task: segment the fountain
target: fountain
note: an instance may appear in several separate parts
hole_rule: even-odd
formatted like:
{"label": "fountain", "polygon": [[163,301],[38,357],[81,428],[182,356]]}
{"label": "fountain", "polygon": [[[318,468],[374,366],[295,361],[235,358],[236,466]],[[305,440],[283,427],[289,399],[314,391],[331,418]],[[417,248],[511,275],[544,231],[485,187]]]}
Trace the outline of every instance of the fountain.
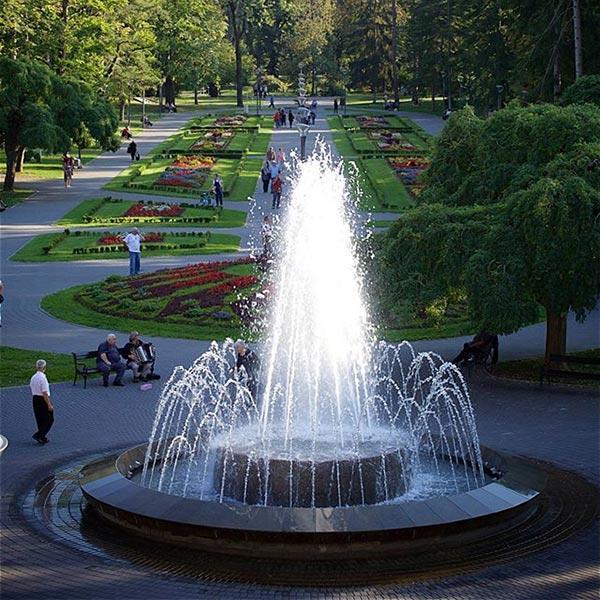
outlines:
{"label": "fountain", "polygon": [[372,552],[380,552],[381,540],[437,535],[496,523],[500,515],[512,523],[527,511],[538,492],[531,482],[543,485],[543,478],[529,470],[525,478],[517,461],[480,447],[468,388],[459,369],[432,353],[417,353],[407,342],[398,345],[376,342],[365,301],[359,256],[353,231],[354,213],[341,165],[336,165],[322,143],[306,161],[296,160],[289,209],[283,222],[273,279],[275,291],[261,345],[263,359],[256,389],[248,384],[248,372],[234,367],[236,356],[233,342],[215,343],[187,369],[178,366],[164,386],[148,443],[84,468],[80,482],[86,498],[103,517],[142,536],[223,552],[249,552],[271,556],[316,556],[346,556],[356,548],[368,553],[365,543],[374,542]]}

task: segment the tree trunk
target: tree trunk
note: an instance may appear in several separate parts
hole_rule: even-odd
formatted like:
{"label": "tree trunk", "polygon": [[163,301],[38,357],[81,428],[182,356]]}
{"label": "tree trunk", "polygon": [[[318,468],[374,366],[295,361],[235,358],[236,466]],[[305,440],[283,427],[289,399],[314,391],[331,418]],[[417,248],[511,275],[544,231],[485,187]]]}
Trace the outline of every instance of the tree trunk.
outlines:
{"label": "tree trunk", "polygon": [[15,145],[11,145],[7,138],[5,145],[6,155],[6,172],[3,187],[3,191],[10,192],[14,190],[14,186],[15,180],[18,155],[20,151],[20,147]]}
{"label": "tree trunk", "polygon": [[545,364],[550,363],[550,354],[557,354],[564,355],[566,351],[567,319],[567,315],[554,312],[546,308],[546,324],[547,330],[546,337]]}
{"label": "tree trunk", "polygon": [[392,0],[391,14],[392,22],[392,82],[394,101],[398,107],[400,100],[399,85],[397,63],[398,48],[397,15],[397,0]]}
{"label": "tree trunk", "polygon": [[582,36],[581,17],[580,4],[579,0],[573,0],[573,15],[574,37],[575,70],[575,78],[577,79],[583,75],[582,43]]}
{"label": "tree trunk", "polygon": [[197,105],[198,105],[198,88],[196,84],[194,87],[194,104]]}
{"label": "tree trunk", "polygon": [[119,103],[119,117],[121,122],[123,122],[125,119],[125,101],[123,100],[122,99]]}
{"label": "tree trunk", "polygon": [[236,33],[234,41],[235,57],[236,79],[236,103],[237,107],[243,107],[243,95],[242,72],[242,61],[240,39],[241,36]]}
{"label": "tree trunk", "polygon": [[17,154],[16,163],[15,169],[17,173],[21,173],[23,170],[25,152],[26,148],[22,147],[18,150]]}
{"label": "tree trunk", "polygon": [[175,86],[173,78],[171,75],[166,75],[163,88],[165,100],[166,104],[175,104]]}

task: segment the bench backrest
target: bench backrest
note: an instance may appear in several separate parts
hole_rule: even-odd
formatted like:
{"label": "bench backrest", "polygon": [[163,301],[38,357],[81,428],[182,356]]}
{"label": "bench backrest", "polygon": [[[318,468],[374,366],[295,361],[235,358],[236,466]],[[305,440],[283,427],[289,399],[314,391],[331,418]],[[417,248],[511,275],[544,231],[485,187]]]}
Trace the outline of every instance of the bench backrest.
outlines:
{"label": "bench backrest", "polygon": [[98,351],[89,351],[91,352],[83,353],[78,353],[72,352],[72,355],[76,363],[77,362],[85,360],[97,359],[98,357]]}

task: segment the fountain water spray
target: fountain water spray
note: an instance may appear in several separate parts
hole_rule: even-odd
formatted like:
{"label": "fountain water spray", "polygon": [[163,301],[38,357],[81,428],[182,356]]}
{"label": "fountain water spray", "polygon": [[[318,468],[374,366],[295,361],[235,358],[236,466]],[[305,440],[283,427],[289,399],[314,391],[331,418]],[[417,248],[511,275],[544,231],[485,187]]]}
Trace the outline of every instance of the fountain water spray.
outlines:
{"label": "fountain water spray", "polygon": [[170,493],[229,502],[283,506],[342,506],[397,501],[409,497],[426,480],[441,480],[456,491],[483,485],[484,475],[472,406],[461,372],[432,352],[416,354],[409,344],[375,343],[363,291],[353,227],[353,207],[341,164],[335,164],[322,142],[305,162],[295,161],[287,213],[283,221],[274,276],[275,291],[265,332],[263,368],[255,397],[247,390],[245,370],[234,370],[235,353],[230,339],[221,346],[215,343],[187,369],[177,368],[162,392],[143,470],[142,484]]}

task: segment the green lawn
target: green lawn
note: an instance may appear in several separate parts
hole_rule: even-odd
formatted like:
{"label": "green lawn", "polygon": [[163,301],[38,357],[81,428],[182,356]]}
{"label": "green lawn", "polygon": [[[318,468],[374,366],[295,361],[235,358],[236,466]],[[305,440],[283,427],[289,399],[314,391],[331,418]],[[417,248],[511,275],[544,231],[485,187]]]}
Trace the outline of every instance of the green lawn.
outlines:
{"label": "green lawn", "polygon": [[[16,174],[16,182],[25,181],[31,179],[50,179],[63,178],[62,154],[49,154],[43,153],[41,163],[33,162],[26,162],[21,173]],[[88,163],[102,152],[102,148],[83,149],[81,154],[83,164]],[[2,164],[0,168],[0,175],[3,177],[6,171],[5,166],[6,157],[4,152],[0,150],[0,160]],[[74,181],[76,181],[79,170],[75,169],[73,177]],[[71,154],[75,157],[79,155],[75,149]]]}
{"label": "green lawn", "polygon": [[0,200],[4,203],[6,207],[10,207],[18,204],[29,197],[34,191],[29,189],[22,189],[18,188],[11,192],[0,191]]}
{"label": "green lawn", "polygon": [[[544,363],[544,357],[537,357],[539,358],[501,362],[493,367],[493,373],[495,376],[528,381],[539,382],[540,374],[540,370]],[[557,377],[555,381],[565,384],[590,385],[598,386],[598,382],[584,377],[578,380],[566,379]],[[574,353],[571,355],[587,358],[591,358],[600,359],[600,348]],[[571,365],[568,367],[572,370],[584,372],[588,371],[598,374],[600,369],[578,365]],[[500,357],[502,350],[500,347]]]}
{"label": "green lawn", "polygon": [[[441,116],[445,109],[443,97],[438,96],[433,104],[431,98],[425,99],[421,99],[419,105],[414,105],[410,97],[404,97],[400,99],[401,106],[400,111],[428,113]],[[362,107],[383,110],[384,106],[383,95],[379,93],[376,97],[378,102],[373,103],[373,95],[370,93],[352,92],[347,95],[347,104],[350,109],[353,109]],[[388,94],[389,100],[393,100],[392,95]]]}
{"label": "green lawn", "polygon": [[[100,198],[85,200],[61,218],[56,224],[67,227],[89,227],[118,226],[120,218],[126,210],[138,202],[127,200],[107,200]],[[180,219],[174,218],[166,222],[161,222],[159,226],[172,227],[194,227],[229,228],[242,227],[246,220],[246,213],[238,210],[224,209],[218,213],[217,220],[200,224],[186,223],[183,219],[188,218],[209,216],[213,214],[214,210],[198,207],[186,207]],[[134,224],[139,227],[155,227],[160,223],[139,221]],[[85,221],[86,214],[99,219],[111,219],[115,221],[110,223],[91,220]],[[133,224],[124,219],[122,224],[127,225]],[[98,209],[94,210],[98,205]]]}
{"label": "green lawn", "polygon": [[[74,250],[82,248],[88,249],[98,247],[97,241],[102,235],[121,232],[113,232],[105,231],[99,232],[74,232],[67,236],[57,233],[40,235],[30,241],[10,258],[15,261],[32,262],[72,261],[124,258],[128,256],[126,249],[120,245],[116,251],[97,253],[73,254]],[[235,252],[239,250],[240,237],[234,235],[210,233],[207,241],[206,234],[180,235],[167,233],[163,242],[148,244],[151,246],[184,244],[188,245],[203,244],[195,247],[154,249],[142,246],[142,257],[195,255],[212,254]],[[52,247],[47,254],[44,249]]]}
{"label": "green lawn", "polygon": [[377,209],[392,212],[399,212],[413,205],[412,199],[407,189],[398,178],[385,158],[372,158],[368,159],[359,159],[359,163],[373,187],[378,204]]}
{"label": "green lawn", "polygon": [[[42,359],[47,361],[47,376],[50,383],[72,380],[74,371],[73,359],[71,355],[46,352],[34,350],[27,350],[4,346],[0,346],[0,387],[27,385],[36,370],[36,361]],[[27,398],[29,393],[27,390]]]}

